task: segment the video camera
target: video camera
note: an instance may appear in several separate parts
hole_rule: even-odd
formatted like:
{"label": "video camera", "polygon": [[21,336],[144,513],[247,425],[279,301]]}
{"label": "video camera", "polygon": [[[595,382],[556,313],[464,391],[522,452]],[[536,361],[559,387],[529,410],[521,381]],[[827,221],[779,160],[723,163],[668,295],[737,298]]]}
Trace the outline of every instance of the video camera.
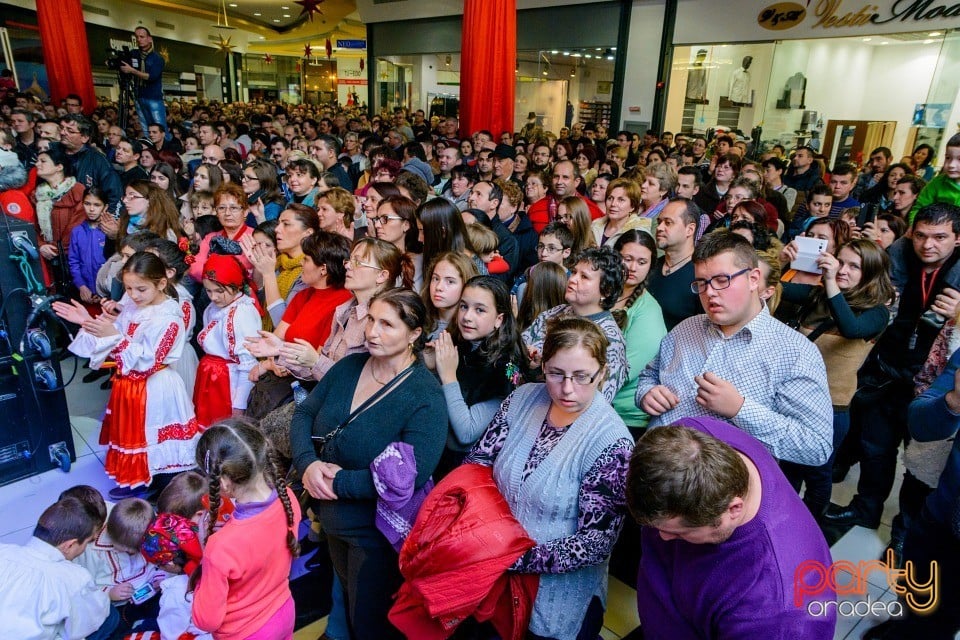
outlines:
{"label": "video camera", "polygon": [[112,48],[107,48],[108,56],[105,63],[108,68],[115,71],[119,71],[121,66],[125,63],[139,71],[141,62],[139,50],[133,50],[128,46],[124,46],[120,49]]}

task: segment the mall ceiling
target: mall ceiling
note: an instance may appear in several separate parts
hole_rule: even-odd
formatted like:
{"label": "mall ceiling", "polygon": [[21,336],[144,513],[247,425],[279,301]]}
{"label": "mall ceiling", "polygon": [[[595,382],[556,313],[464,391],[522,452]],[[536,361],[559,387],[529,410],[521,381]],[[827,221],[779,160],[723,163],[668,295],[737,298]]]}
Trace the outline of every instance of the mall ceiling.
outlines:
{"label": "mall ceiling", "polygon": [[[254,52],[302,56],[305,44],[310,44],[316,51],[322,51],[326,38],[330,38],[335,48],[337,39],[366,39],[366,27],[360,20],[355,0],[299,0],[261,0],[133,0],[145,5],[182,14],[187,14],[211,21],[211,33],[229,36],[229,30],[216,28],[225,22],[231,26],[256,33],[262,38],[260,43],[251,42],[250,51]],[[304,5],[317,7],[311,20]],[[350,50],[346,53],[358,54],[358,50]]]}

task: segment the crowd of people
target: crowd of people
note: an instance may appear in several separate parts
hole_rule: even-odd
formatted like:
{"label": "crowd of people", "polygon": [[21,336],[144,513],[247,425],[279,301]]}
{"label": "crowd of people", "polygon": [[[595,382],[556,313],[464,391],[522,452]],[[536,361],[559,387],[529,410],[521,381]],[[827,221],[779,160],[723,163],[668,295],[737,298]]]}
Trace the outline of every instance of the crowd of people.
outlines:
{"label": "crowd of people", "polygon": [[[77,487],[44,512],[27,548],[0,547],[10,579],[35,584],[41,605],[0,594],[0,611],[22,613],[14,625],[39,637],[110,638],[134,629],[159,629],[160,637],[291,638],[295,609],[287,581],[302,519],[328,543],[334,603],[325,636],[332,640],[447,637],[457,625],[472,637],[595,639],[602,625],[612,553],[633,547],[640,618],[645,638],[762,635],[832,639],[836,615],[815,616],[794,602],[794,571],[806,561],[831,562],[825,534],[854,525],[878,528],[903,442],[908,463],[890,543],[893,561],[940,562],[941,606],[932,616],[907,615],[873,632],[877,638],[951,637],[958,629],[960,445],[953,440],[960,412],[955,331],[960,302],[960,135],[949,139],[939,171],[926,144],[896,164],[888,148],[874,149],[863,164],[826,167],[813,148],[761,148],[737,134],[632,133],[579,122],[554,134],[532,124],[519,133],[461,132],[458,121],[400,108],[377,115],[307,105],[166,103],[167,121],[120,128],[117,107],[105,102],[85,111],[75,95],[60,109],[17,94],[1,109],[0,198],[5,214],[34,223],[47,287],[70,299],[53,304],[57,314],[78,331],[68,349],[89,362],[84,381],[111,389],[101,431],[106,473],[118,484],[106,500],[92,488]],[[830,503],[831,489],[859,463],[858,494],[848,506]]]}

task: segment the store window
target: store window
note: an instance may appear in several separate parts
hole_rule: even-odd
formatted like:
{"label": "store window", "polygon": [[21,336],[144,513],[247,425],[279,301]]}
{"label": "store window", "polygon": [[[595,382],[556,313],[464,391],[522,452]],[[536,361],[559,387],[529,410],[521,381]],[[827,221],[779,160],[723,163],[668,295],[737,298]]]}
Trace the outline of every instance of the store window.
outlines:
{"label": "store window", "polygon": [[[557,133],[563,127],[575,121],[590,122],[610,127],[616,46],[599,45],[591,47],[518,51],[517,57],[514,131],[519,132],[530,122],[529,114],[534,113],[533,124],[537,130]],[[457,114],[460,91],[460,54],[455,52],[422,55],[381,57],[377,59],[376,90],[380,107],[390,112],[396,106],[424,110],[427,115],[441,117]]]}
{"label": "store window", "polygon": [[675,46],[667,103],[666,130],[704,133],[719,126],[759,140],[761,153],[779,143],[789,149],[806,143],[823,152],[831,165],[843,161],[862,162],[874,146],[888,146],[897,159],[911,154],[918,143],[926,142],[939,150],[947,122],[957,120],[957,91],[960,86],[960,39],[954,33],[947,37],[941,32],[912,33],[751,43]]}

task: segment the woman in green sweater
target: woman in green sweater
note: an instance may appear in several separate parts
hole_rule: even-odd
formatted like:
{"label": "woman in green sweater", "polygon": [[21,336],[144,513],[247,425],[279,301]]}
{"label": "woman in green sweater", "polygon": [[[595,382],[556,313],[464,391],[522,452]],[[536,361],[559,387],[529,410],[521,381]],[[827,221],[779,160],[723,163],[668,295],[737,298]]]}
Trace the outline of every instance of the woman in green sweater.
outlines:
{"label": "woman in green sweater", "polygon": [[[348,354],[334,365],[295,412],[291,426],[291,444],[295,464],[313,501],[312,507],[327,534],[332,564],[344,587],[352,640],[376,640],[402,637],[386,618],[394,595],[402,582],[397,553],[375,525],[377,495],[369,465],[390,443],[405,442],[413,446],[416,458],[416,490],[426,483],[437,466],[447,437],[447,410],[441,386],[418,357],[424,341],[425,308],[418,295],[403,289],[392,289],[375,295],[370,303],[365,337],[369,353]],[[371,268],[362,263],[351,268]]]}
{"label": "woman in green sweater", "polygon": [[626,278],[622,293],[613,307],[614,318],[623,332],[629,369],[629,376],[626,383],[617,393],[612,403],[615,410],[628,426],[635,439],[643,433],[650,417],[636,405],[635,395],[638,375],[659,351],[660,342],[667,333],[660,304],[645,289],[651,266],[657,257],[657,249],[654,239],[645,231],[634,229],[624,233],[616,242],[614,248],[621,256],[626,272]]}

